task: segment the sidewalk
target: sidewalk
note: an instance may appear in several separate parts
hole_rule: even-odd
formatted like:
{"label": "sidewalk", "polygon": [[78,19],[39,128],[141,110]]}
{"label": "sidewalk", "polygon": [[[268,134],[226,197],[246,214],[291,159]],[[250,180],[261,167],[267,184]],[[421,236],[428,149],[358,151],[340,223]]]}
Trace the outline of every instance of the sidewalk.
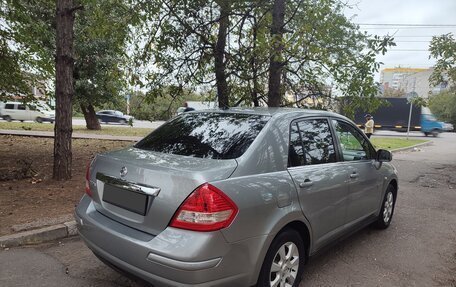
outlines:
{"label": "sidewalk", "polygon": [[[109,135],[93,134],[73,133],[72,136],[73,139],[97,139],[102,140],[125,141],[129,141],[136,142],[142,139],[142,137],[132,136],[117,136]],[[26,136],[41,137],[50,138],[54,138],[54,132],[44,131],[37,131],[15,130],[4,130],[0,129],[0,135],[5,135]]]}

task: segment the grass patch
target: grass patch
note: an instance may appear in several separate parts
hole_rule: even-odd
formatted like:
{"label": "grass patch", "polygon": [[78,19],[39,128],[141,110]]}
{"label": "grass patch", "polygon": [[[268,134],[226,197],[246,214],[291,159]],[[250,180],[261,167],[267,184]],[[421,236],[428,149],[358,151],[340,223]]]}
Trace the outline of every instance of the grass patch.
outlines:
{"label": "grass patch", "polygon": [[[88,130],[85,126],[77,125],[73,125],[73,133],[94,134],[110,135],[123,136],[144,136],[150,133],[153,129],[145,128],[124,127],[108,126],[110,127],[102,126],[102,130]],[[11,130],[17,130],[40,131],[54,131],[54,125],[49,123],[42,123],[42,124],[31,122],[0,122],[0,129]]]}
{"label": "grass patch", "polygon": [[401,148],[413,146],[422,143],[427,142],[430,140],[414,139],[410,139],[390,137],[373,137],[375,138],[371,138],[371,141],[374,146],[378,149],[382,149],[391,150]]}

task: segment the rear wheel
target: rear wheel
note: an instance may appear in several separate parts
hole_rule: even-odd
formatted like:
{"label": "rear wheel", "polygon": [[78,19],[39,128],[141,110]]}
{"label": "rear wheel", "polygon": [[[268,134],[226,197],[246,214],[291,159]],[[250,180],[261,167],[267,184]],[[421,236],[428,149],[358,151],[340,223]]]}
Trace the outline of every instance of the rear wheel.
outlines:
{"label": "rear wheel", "polygon": [[11,122],[12,120],[13,119],[9,116],[5,116],[2,118],[8,122]]}
{"label": "rear wheel", "polygon": [[43,121],[43,119],[39,117],[37,117],[35,121],[38,123],[42,123]]}
{"label": "rear wheel", "polygon": [[392,185],[390,184],[387,189],[384,197],[381,210],[377,220],[375,223],[375,227],[379,229],[384,229],[388,228],[392,220],[395,205],[396,197],[396,188]]}
{"label": "rear wheel", "polygon": [[124,119],[121,119],[120,122],[120,124],[125,124],[128,122]]}
{"label": "rear wheel", "polygon": [[287,229],[280,233],[273,241],[268,251],[262,266],[258,280],[257,287],[295,287],[299,286],[305,262],[306,253],[303,240],[298,232],[292,229]]}
{"label": "rear wheel", "polygon": [[431,131],[432,136],[434,137],[438,137],[439,133],[439,130],[435,129]]}

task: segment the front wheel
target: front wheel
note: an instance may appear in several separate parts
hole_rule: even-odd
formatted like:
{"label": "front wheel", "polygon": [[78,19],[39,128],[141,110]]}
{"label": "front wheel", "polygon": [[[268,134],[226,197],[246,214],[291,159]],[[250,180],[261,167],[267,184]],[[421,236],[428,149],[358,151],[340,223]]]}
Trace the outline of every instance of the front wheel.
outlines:
{"label": "front wheel", "polygon": [[384,229],[388,228],[392,220],[395,205],[396,197],[396,190],[394,186],[393,185],[389,185],[386,191],[383,201],[381,210],[377,220],[375,223],[375,227],[379,229]]}
{"label": "front wheel", "polygon": [[302,238],[298,232],[292,229],[287,229],[279,234],[273,241],[267,253],[261,269],[257,285],[257,287],[295,287],[299,286],[305,262],[306,255],[305,246]]}
{"label": "front wheel", "polygon": [[434,137],[438,137],[439,133],[439,130],[435,129],[431,131],[432,136]]}
{"label": "front wheel", "polygon": [[43,121],[43,119],[39,117],[37,117],[36,120],[37,123],[42,123]]}

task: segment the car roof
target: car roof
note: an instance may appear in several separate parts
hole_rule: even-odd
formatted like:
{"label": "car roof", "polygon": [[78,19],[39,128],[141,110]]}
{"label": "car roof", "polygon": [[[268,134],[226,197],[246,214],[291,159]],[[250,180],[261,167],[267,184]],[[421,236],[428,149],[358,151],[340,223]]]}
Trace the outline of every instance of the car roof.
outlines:
{"label": "car roof", "polygon": [[290,115],[291,114],[295,115],[312,116],[325,116],[344,117],[336,113],[327,111],[295,108],[275,107],[276,108],[266,107],[258,107],[248,108],[232,107],[234,108],[222,109],[207,109],[203,110],[193,111],[190,113],[202,113],[206,112],[223,113],[229,113],[250,114],[270,116]]}

